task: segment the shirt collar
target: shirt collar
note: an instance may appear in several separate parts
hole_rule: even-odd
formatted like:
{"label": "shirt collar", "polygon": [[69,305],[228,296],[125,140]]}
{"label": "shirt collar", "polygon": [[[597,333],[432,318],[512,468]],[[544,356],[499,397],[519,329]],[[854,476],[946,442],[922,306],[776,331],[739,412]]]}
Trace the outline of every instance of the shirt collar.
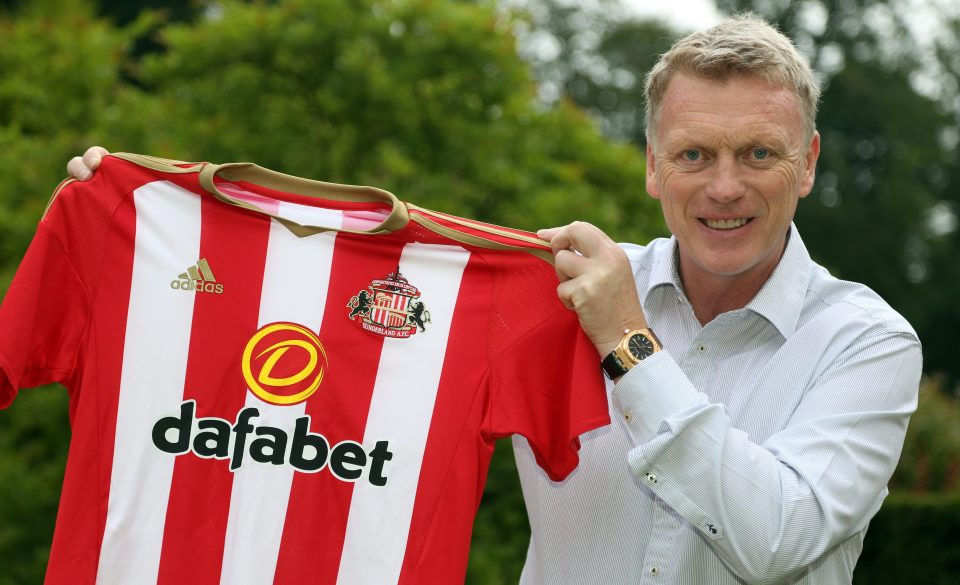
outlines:
{"label": "shirt collar", "polygon": [[[794,332],[801,313],[808,285],[811,259],[795,225],[791,223],[786,249],[772,275],[753,299],[744,307],[766,319],[786,338]],[[643,303],[645,310],[649,305],[651,293],[662,287],[672,286],[681,297],[686,300],[678,270],[678,250],[676,237],[672,236],[664,245],[656,247],[647,287],[643,294]]]}
{"label": "shirt collar", "polygon": [[652,291],[660,286],[673,286],[681,296],[683,291],[678,272],[679,261],[677,255],[677,240],[675,236],[671,236],[664,244],[656,247],[654,253],[653,261],[650,271],[647,289],[644,293],[643,302],[645,306]]}
{"label": "shirt collar", "polygon": [[746,308],[762,316],[775,326],[785,339],[794,333],[802,310],[809,282],[811,259],[795,225],[791,223],[787,246],[774,272],[755,297],[747,304]]}

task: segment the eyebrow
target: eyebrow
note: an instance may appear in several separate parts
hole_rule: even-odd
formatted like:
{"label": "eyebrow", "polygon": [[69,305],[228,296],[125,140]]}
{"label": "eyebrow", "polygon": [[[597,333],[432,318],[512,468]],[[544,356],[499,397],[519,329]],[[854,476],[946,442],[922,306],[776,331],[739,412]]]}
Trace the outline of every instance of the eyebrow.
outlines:
{"label": "eyebrow", "polygon": [[[668,151],[677,151],[692,147],[705,148],[709,142],[717,142],[708,138],[704,140],[704,136],[711,134],[700,131],[688,130],[680,130],[669,139],[660,141],[661,149]],[[759,134],[751,134],[744,138],[734,135],[735,143],[735,148],[768,147],[778,151],[785,152],[790,150],[790,146],[783,136],[772,133],[764,132]]]}

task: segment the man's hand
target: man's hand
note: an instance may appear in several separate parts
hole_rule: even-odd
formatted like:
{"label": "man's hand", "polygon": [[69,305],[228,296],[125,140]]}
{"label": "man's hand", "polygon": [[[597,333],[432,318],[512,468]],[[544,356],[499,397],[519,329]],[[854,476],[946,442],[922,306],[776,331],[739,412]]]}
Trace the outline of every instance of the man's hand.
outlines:
{"label": "man's hand", "polygon": [[83,155],[72,158],[67,165],[67,171],[70,176],[81,181],[86,181],[93,177],[94,171],[98,168],[103,157],[109,154],[107,150],[99,146],[91,146]]}
{"label": "man's hand", "polygon": [[601,356],[605,356],[617,346],[626,330],[639,329],[648,327],[638,296],[631,268],[626,253],[598,228],[588,223],[575,222],[564,227],[539,230],[536,235],[550,243],[555,257],[555,265],[560,284],[557,290],[560,300],[577,314],[582,327],[596,347]]}

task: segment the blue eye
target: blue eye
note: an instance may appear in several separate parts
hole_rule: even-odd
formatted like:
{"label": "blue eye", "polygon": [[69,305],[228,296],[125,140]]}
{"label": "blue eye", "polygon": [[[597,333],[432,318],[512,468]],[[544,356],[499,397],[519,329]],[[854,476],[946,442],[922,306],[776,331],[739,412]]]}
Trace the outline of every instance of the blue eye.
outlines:
{"label": "blue eye", "polygon": [[764,148],[756,148],[751,152],[756,160],[763,160],[769,157],[770,153],[768,149]]}
{"label": "blue eye", "polygon": [[693,161],[697,161],[700,159],[701,155],[700,151],[693,149],[689,149],[683,152],[683,156],[685,160],[693,162]]}

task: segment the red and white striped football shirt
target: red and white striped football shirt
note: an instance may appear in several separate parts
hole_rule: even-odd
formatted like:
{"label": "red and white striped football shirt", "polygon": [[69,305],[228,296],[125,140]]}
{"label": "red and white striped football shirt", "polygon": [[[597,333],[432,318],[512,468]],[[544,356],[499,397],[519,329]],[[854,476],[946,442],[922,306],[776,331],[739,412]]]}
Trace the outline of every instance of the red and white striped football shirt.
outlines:
{"label": "red and white striped football shirt", "polygon": [[180,163],[136,155],[108,156],[91,182],[67,181],[58,189],[0,309],[0,407],[8,406],[20,388],[57,381],[68,387],[73,433],[46,583],[59,584],[450,584],[464,579],[471,529],[496,438],[516,433],[526,437],[551,478],[563,478],[577,465],[578,434],[610,422],[595,350],[555,295],[556,280],[547,249],[528,234],[423,210],[374,188],[336,185],[293,178],[247,164],[223,165]]}

